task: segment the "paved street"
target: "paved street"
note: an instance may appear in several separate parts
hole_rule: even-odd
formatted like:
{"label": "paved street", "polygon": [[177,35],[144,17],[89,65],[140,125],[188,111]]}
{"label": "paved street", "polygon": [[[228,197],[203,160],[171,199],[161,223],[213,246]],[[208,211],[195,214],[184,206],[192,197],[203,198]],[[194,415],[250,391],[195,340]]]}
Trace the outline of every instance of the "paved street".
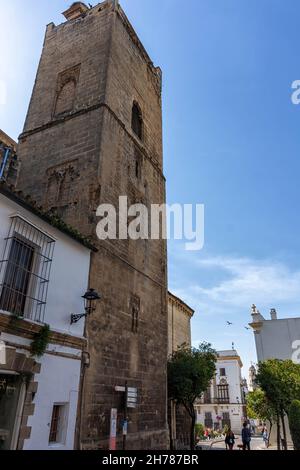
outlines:
{"label": "paved street", "polygon": [[[203,450],[225,450],[225,445],[224,440],[219,440],[205,441],[201,441],[200,445],[202,446]],[[254,437],[251,441],[251,450],[266,450],[264,444],[263,439],[260,437]],[[236,436],[235,447],[234,445],[234,450],[239,450],[238,445],[242,445],[242,442],[240,436]]]}

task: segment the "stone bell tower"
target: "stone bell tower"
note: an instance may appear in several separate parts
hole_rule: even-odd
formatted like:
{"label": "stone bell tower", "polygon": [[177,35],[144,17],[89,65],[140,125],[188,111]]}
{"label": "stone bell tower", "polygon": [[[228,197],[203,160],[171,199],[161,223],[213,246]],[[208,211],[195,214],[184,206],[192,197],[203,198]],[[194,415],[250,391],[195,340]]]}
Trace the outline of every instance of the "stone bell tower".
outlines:
{"label": "stone bell tower", "polygon": [[18,153],[21,164],[18,188],[29,194],[46,209],[57,213],[68,223],[93,240],[99,251],[91,256],[90,286],[101,294],[102,299],[94,313],[88,317],[86,325],[88,344],[89,366],[82,366],[82,402],[79,408],[77,446],[86,449],[107,448],[108,443],[111,408],[119,408],[118,434],[120,448],[121,442],[122,398],[114,387],[127,385],[138,389],[138,406],[128,411],[129,424],[128,428],[127,447],[137,449],[168,448],[166,392],[167,333],[167,260],[166,245],[163,240],[98,240],[96,236],[96,210],[100,203],[109,203],[118,207],[119,196],[128,196],[128,203],[161,204],[165,202],[165,181],[163,173],[162,144],[161,70],[155,67],[117,1],[107,0],[90,9],[82,2],[75,2],[64,14],[66,21],[58,26],[50,23],[47,27],[42,54],[23,132],[20,137]]}

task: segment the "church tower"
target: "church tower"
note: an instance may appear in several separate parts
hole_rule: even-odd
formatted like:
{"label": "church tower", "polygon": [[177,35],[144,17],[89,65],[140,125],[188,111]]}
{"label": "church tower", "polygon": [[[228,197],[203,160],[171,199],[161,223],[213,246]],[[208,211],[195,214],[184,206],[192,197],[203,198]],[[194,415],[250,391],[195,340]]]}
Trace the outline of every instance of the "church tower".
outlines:
{"label": "church tower", "polygon": [[48,210],[58,214],[64,221],[92,239],[99,251],[91,256],[90,287],[96,289],[102,296],[97,308],[86,320],[87,351],[86,362],[82,367],[82,390],[78,418],[76,448],[89,449],[108,448],[111,408],[117,408],[119,413],[118,427],[119,447],[122,446],[123,395],[114,388],[127,385],[137,389],[137,407],[128,409],[128,422],[127,449],[168,448],[166,393],[167,335],[167,260],[166,243],[162,240],[100,240],[96,237],[97,207],[103,203],[113,204],[117,209],[120,196],[128,196],[128,204],[143,203],[148,206],[165,203],[165,181],[163,173],[162,140],[161,71],[155,67],[117,1],[107,0],[90,9],[82,2],[75,2],[64,14],[66,21],[57,26],[52,23],[47,26],[42,54],[23,132],[20,137],[18,154],[21,164],[18,187]]}

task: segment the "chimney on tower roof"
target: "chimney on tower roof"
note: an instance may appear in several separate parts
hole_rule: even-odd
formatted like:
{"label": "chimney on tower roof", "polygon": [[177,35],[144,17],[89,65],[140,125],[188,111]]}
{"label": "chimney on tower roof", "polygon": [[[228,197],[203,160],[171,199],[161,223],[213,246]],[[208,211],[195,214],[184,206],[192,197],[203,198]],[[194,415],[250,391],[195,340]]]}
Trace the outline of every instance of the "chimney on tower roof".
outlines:
{"label": "chimney on tower roof", "polygon": [[277,312],[275,308],[272,308],[270,311],[271,320],[277,320]]}
{"label": "chimney on tower roof", "polygon": [[78,18],[84,15],[89,9],[83,2],[74,2],[66,11],[62,13],[67,20],[73,20]]}

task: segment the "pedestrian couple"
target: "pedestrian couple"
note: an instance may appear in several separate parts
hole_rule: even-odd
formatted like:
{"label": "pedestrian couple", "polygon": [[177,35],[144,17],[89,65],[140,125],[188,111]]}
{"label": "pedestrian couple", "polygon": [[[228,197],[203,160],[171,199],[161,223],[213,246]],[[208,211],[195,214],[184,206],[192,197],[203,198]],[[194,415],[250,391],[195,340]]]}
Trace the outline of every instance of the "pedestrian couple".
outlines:
{"label": "pedestrian couple", "polygon": [[[246,422],[243,424],[242,435],[243,450],[250,450],[251,434],[251,432]],[[233,449],[235,442],[235,436],[230,427],[226,433],[225,439],[226,449],[233,450]]]}

